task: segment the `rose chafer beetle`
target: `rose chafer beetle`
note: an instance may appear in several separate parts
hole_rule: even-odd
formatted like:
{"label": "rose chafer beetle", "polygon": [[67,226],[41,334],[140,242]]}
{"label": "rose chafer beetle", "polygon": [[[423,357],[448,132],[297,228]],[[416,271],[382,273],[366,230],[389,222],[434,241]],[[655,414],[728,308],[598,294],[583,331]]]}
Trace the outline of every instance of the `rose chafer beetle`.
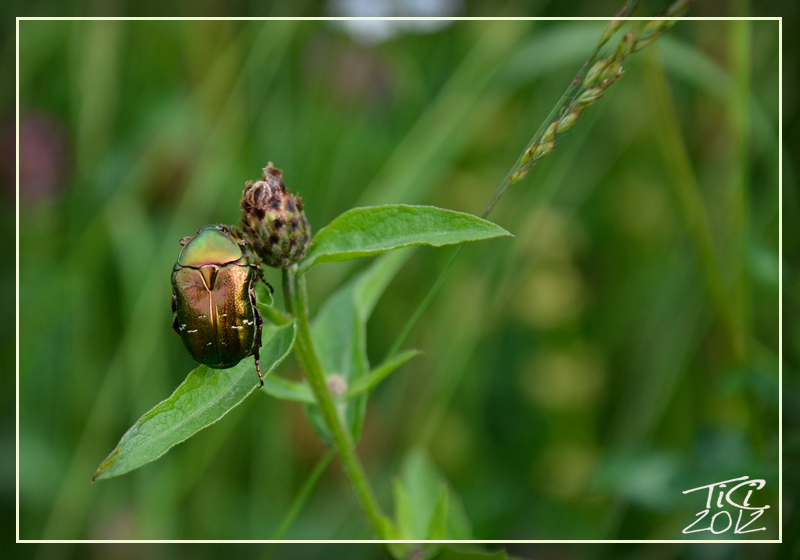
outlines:
{"label": "rose chafer beetle", "polygon": [[254,355],[258,376],[263,387],[263,379],[259,365],[259,349],[261,345],[262,319],[257,309],[254,288],[258,280],[263,279],[259,265],[249,261],[244,241],[237,240],[232,234],[229,225],[210,225],[200,229],[196,235],[180,240],[183,248],[173,269],[171,280],[173,289],[172,308],[174,315],[173,328],[180,336],[187,350],[193,359],[211,368],[230,368],[250,354]]}

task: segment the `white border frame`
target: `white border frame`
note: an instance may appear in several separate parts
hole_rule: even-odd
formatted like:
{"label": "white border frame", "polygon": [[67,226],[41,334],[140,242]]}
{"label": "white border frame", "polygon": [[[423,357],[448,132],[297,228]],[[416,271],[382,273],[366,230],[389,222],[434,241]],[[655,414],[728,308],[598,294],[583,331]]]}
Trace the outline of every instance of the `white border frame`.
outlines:
{"label": "white border frame", "polygon": [[136,540],[20,540],[19,535],[19,321],[20,314],[19,299],[19,128],[20,119],[19,62],[19,21],[254,21],[271,20],[284,21],[396,20],[487,21],[530,20],[551,21],[610,21],[613,17],[375,17],[144,17],[16,17],[16,238],[15,242],[16,256],[15,277],[16,283],[16,461],[16,543],[122,543],[135,544],[158,543],[189,543],[193,544],[226,543],[365,543],[374,544],[384,542],[391,543],[494,544],[539,543],[545,544],[566,543],[588,544],[607,543],[656,544],[673,543],[678,544],[729,543],[755,544],[759,543],[782,544],[783,530],[783,467],[783,385],[783,224],[782,91],[782,50],[783,46],[782,17],[684,17],[678,18],[656,17],[628,17],[623,19],[634,21],[668,20],[711,21],[778,21],[778,71],[779,91],[778,132],[779,198],[778,202],[779,244],[779,341],[778,354],[779,366],[778,443],[779,469],[778,540],[737,539],[701,540],[685,539],[661,540],[485,540],[393,540],[389,541],[373,540]]}

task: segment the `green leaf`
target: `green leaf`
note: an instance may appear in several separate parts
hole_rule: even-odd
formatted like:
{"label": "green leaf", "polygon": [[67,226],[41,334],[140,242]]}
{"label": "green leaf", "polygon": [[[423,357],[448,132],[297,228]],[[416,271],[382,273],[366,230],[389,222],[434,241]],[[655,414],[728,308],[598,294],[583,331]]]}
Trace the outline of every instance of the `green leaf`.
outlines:
{"label": "green leaf", "polygon": [[304,408],[306,414],[313,429],[328,447],[332,447],[333,443],[324,420],[318,406],[314,404],[306,404]]}
{"label": "green leaf", "polygon": [[395,510],[395,521],[399,538],[403,540],[415,540],[414,525],[414,512],[407,494],[402,482],[398,479],[394,479],[392,485]]}
{"label": "green leaf", "polygon": [[436,556],[436,560],[514,560],[515,557],[508,556],[507,552],[504,549],[496,552],[487,552],[471,550],[462,550],[449,547],[444,547],[440,554]]}
{"label": "green leaf", "polygon": [[306,258],[300,265],[300,270],[304,271],[319,263],[337,261],[368,256],[403,247],[422,244],[440,246],[492,238],[511,234],[496,224],[469,214],[427,206],[389,205],[352,209],[340,215],[315,235]]}
{"label": "green leaf", "polygon": [[472,531],[471,523],[467,515],[459,496],[450,488],[448,488],[448,506],[447,527],[446,532],[448,540],[472,540],[474,537]]}
{"label": "green leaf", "polygon": [[[145,414],[125,433],[117,446],[98,468],[92,480],[99,480],[121,475],[135,469],[160,457],[175,445],[184,441],[200,430],[216,422],[254,390],[259,384],[253,360],[247,357],[231,369],[212,369],[202,365],[192,371],[170,397]],[[264,325],[262,332],[262,347],[260,353],[262,372],[266,375],[276,367],[288,354],[294,342],[294,324],[278,327]]]}
{"label": "green leaf", "polygon": [[[312,338],[326,376],[337,374],[343,377],[349,387],[359,383],[360,379],[368,375],[370,369],[366,347],[366,324],[376,303],[392,279],[411,254],[410,249],[391,253],[381,256],[367,269],[359,274],[328,298],[314,319],[311,329]],[[351,398],[337,403],[354,440],[358,442],[366,409],[367,395],[365,391]]]}
{"label": "green leaf", "polygon": [[255,291],[258,306],[272,306],[274,302],[272,290],[270,288],[265,282],[259,282],[256,284]]}
{"label": "green leaf", "polygon": [[256,287],[255,291],[256,295],[256,302],[257,308],[263,318],[277,326],[281,326],[289,324],[293,322],[293,317],[280,311],[273,306],[273,295],[272,290],[268,288],[265,284],[259,283]]}
{"label": "green leaf", "polygon": [[444,540],[446,537],[447,519],[448,503],[448,489],[446,485],[442,483],[440,490],[438,499],[432,515],[430,525],[428,531],[427,540]]}
{"label": "green leaf", "polygon": [[[411,524],[403,538],[415,540],[472,540],[472,535],[468,520],[459,499],[448,486],[444,478],[424,451],[414,450],[407,455],[401,469],[401,480],[396,484],[402,488],[402,493],[395,489],[395,500],[399,496],[408,504],[395,504],[396,511],[410,510],[404,523]],[[402,520],[398,517],[398,525]]]}
{"label": "green leaf", "polygon": [[350,386],[346,394],[346,398],[351,398],[356,396],[375,387],[381,381],[396,369],[412,358],[420,354],[420,350],[406,350],[387,360],[369,372],[369,374],[358,379]]}
{"label": "green leaf", "polygon": [[264,377],[264,386],[260,389],[269,395],[278,399],[315,404],[316,402],[309,386],[305,383],[294,382],[275,375]]}

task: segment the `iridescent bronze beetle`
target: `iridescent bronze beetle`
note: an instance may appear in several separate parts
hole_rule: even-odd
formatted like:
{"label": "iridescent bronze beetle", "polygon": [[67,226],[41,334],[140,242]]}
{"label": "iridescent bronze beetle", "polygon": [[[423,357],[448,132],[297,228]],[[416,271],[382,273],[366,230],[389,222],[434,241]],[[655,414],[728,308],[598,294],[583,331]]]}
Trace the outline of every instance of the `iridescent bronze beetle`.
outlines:
{"label": "iridescent bronze beetle", "polygon": [[223,225],[212,225],[201,228],[195,236],[182,239],[183,248],[173,269],[171,280],[173,289],[172,308],[174,315],[173,328],[180,336],[187,350],[193,359],[211,368],[230,368],[249,355],[253,355],[261,385],[263,380],[259,365],[259,349],[261,345],[262,319],[257,309],[254,288],[259,279],[263,280],[260,267],[249,260],[244,241],[237,240],[231,233],[231,227]]}

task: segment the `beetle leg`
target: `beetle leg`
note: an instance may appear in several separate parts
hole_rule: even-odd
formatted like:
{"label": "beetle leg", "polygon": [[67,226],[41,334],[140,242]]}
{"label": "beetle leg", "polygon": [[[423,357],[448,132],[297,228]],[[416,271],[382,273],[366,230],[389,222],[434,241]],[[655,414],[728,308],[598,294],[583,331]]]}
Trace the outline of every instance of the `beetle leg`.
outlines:
{"label": "beetle leg", "polygon": [[172,326],[176,333],[180,334],[179,324],[177,314],[177,298],[174,292],[172,298],[172,311],[175,315],[174,314],[173,324]]}
{"label": "beetle leg", "polygon": [[259,359],[259,350],[257,346],[254,351],[254,355],[257,372],[260,380],[260,387],[264,387],[264,382],[262,374],[260,370]]}
{"label": "beetle leg", "polygon": [[255,292],[251,283],[249,290],[249,293],[254,313],[254,317],[256,324],[256,338],[254,342],[253,353],[258,374],[260,381],[260,387],[263,387],[264,383],[262,374],[260,370],[259,359],[259,349],[262,344],[261,336],[263,320],[257,308],[256,301]]}
{"label": "beetle leg", "polygon": [[260,280],[266,284],[270,289],[272,292],[272,288],[269,283],[267,283],[265,279],[263,274],[263,270],[260,265],[260,258],[258,262],[259,263],[254,263],[250,265],[255,269],[256,273],[256,278]]}

